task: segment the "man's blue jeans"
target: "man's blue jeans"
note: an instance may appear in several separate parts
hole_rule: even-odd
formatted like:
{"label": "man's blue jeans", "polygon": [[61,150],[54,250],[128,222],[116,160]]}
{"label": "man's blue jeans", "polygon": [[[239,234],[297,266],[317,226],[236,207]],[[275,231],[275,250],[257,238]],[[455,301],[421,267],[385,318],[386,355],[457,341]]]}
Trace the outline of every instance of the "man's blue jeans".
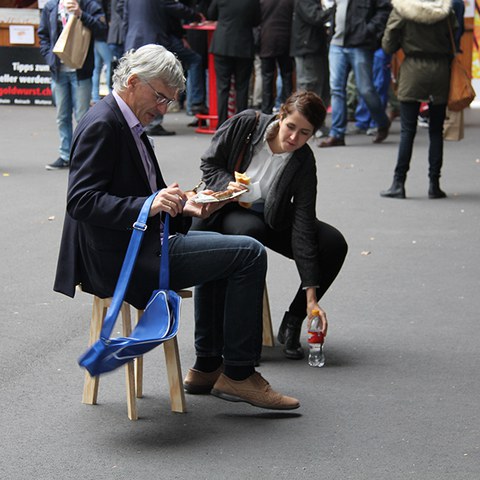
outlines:
{"label": "man's blue jeans", "polygon": [[261,243],[247,236],[226,235],[210,232],[191,231],[186,235],[177,235],[171,238],[169,250],[170,268],[170,286],[173,290],[195,286],[195,345],[197,357],[218,357],[223,355],[225,365],[253,366],[260,357],[262,344],[262,304],[267,262],[266,250]]}
{"label": "man's blue jeans", "polygon": [[[375,88],[379,95],[384,109],[387,107],[389,89],[391,82],[391,70],[390,66],[391,56],[387,54],[380,48],[374,52],[373,67],[373,81]],[[375,122],[372,120],[370,112],[365,102],[360,96],[355,113],[355,124],[358,128],[366,130],[377,126]]]}
{"label": "man's blue jeans", "polygon": [[100,99],[100,79],[103,66],[104,64],[106,67],[106,81],[109,93],[112,90],[110,85],[112,72],[111,70],[113,55],[112,51],[108,44],[104,41],[95,40],[94,44],[95,64],[92,79],[92,102],[97,103]]}
{"label": "man's blue jeans", "polygon": [[389,122],[385,109],[377,92],[374,87],[372,74],[373,56],[374,52],[368,49],[360,48],[349,48],[331,44],[329,51],[330,79],[331,100],[332,112],[332,124],[330,132],[330,136],[339,138],[343,138],[346,132],[347,120],[346,89],[347,79],[350,68],[354,71],[356,85],[359,93],[365,101],[373,119],[380,128],[389,126]]}
{"label": "man's blue jeans", "polygon": [[77,80],[77,75],[75,71],[71,72],[60,71],[54,81],[52,78],[52,90],[56,108],[56,121],[60,139],[59,157],[68,162],[69,158],[73,131],[73,125],[72,114],[77,123],[89,109],[90,103],[92,83],[91,79]]}
{"label": "man's blue jeans", "polygon": [[170,50],[176,54],[187,72],[187,103],[190,108],[192,105],[205,104],[205,72],[203,66],[202,56],[190,48],[187,48],[180,37],[170,36]]}

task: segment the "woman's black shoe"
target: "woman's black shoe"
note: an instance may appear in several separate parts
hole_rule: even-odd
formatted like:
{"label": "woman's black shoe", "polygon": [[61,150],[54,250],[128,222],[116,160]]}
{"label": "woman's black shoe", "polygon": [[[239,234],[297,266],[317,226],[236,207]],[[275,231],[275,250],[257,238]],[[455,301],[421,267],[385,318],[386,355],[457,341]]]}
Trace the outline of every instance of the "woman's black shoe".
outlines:
{"label": "woman's black shoe", "polygon": [[386,190],[380,192],[380,196],[384,197],[391,198],[405,199],[406,197],[405,191],[404,182],[399,180],[394,179],[392,184],[390,188]]}
{"label": "woman's black shoe", "polygon": [[445,198],[447,197],[446,193],[442,190],[441,189],[439,183],[439,178],[435,178],[430,180],[428,195],[430,199],[434,199]]}
{"label": "woman's black shoe", "polygon": [[304,358],[304,352],[300,342],[301,326],[302,328],[303,319],[286,312],[282,321],[277,337],[278,342],[284,345],[283,351],[286,357],[290,359],[300,359]]}

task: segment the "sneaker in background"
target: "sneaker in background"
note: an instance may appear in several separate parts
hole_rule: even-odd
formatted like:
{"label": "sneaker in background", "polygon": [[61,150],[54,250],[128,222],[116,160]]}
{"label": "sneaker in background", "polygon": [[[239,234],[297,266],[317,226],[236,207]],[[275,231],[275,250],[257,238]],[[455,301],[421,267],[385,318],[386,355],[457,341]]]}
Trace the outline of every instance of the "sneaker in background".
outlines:
{"label": "sneaker in background", "polygon": [[69,162],[64,160],[63,159],[59,157],[56,161],[52,163],[45,166],[46,170],[53,170],[68,169],[69,165]]}

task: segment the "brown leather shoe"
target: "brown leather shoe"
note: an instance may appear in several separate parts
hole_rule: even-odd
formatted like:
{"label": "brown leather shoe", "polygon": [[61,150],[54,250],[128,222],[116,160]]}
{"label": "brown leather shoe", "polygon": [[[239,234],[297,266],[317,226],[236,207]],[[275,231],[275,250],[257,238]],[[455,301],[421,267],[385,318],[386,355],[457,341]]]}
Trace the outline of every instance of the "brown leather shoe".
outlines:
{"label": "brown leather shoe", "polygon": [[344,147],[345,145],[345,140],[344,138],[336,137],[328,137],[324,140],[322,141],[317,145],[321,148],[334,147]]}
{"label": "brown leather shoe", "polygon": [[256,372],[245,380],[241,381],[235,381],[226,376],[222,372],[210,393],[222,399],[233,402],[245,402],[257,407],[261,408],[277,410],[290,410],[298,408],[301,405],[297,399],[283,395],[273,390],[268,382],[257,372]]}
{"label": "brown leather shoe", "polygon": [[373,143],[380,143],[384,141],[388,136],[389,134],[389,130],[391,125],[391,121],[389,119],[389,122],[387,126],[383,127],[378,127],[377,129],[377,133],[373,140]]}
{"label": "brown leather shoe", "polygon": [[345,142],[344,138],[328,136],[325,140],[321,141],[318,145],[320,148],[324,148],[338,146],[345,146]]}
{"label": "brown leather shoe", "polygon": [[184,380],[184,388],[187,393],[192,394],[208,394],[211,390],[218,379],[220,375],[223,371],[223,364],[218,369],[213,372],[202,372],[196,369],[190,368]]}

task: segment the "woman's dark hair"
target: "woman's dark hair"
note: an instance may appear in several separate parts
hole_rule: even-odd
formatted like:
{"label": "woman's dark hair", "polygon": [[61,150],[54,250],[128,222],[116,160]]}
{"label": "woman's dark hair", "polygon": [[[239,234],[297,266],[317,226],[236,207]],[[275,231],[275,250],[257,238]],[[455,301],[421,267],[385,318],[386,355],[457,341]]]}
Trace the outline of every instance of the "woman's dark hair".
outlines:
{"label": "woman's dark hair", "polygon": [[303,115],[313,127],[315,133],[323,124],[326,117],[326,109],[321,98],[313,92],[309,91],[298,91],[289,96],[283,105],[280,107],[279,118],[283,119],[295,111],[297,111]]}

